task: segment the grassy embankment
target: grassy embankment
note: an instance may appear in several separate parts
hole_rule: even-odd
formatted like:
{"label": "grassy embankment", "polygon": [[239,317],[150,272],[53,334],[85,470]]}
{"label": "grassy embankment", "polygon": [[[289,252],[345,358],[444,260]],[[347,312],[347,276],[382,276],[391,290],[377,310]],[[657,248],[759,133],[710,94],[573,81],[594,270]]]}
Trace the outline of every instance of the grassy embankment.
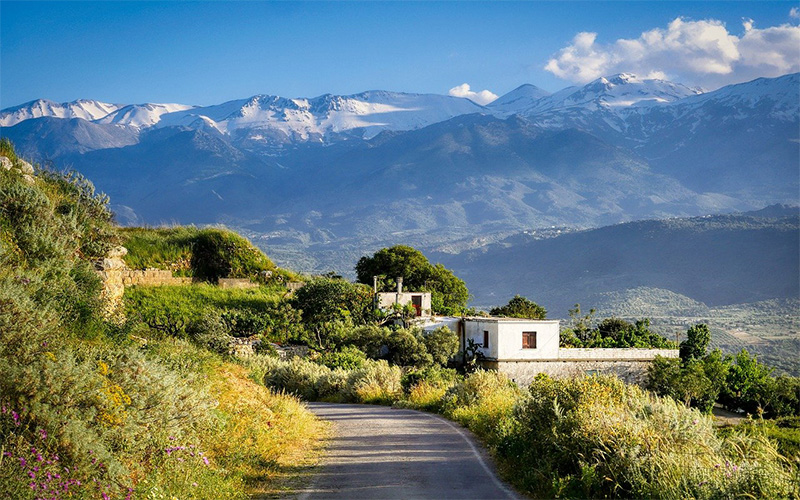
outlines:
{"label": "grassy embankment", "polygon": [[588,377],[570,380],[537,379],[525,392],[499,373],[479,371],[462,379],[437,369],[411,377],[400,368],[388,365],[385,361],[369,361],[356,370],[330,369],[306,360],[282,361],[259,355],[249,361],[270,387],[282,388],[312,400],[389,404],[439,413],[469,428],[483,440],[498,462],[502,475],[520,490],[538,498],[797,498],[800,494],[797,450],[782,440],[776,445],[775,434],[763,430],[773,424],[757,423],[723,431],[715,430],[712,418],[669,398],[660,398],[612,377]]}
{"label": "grassy embankment", "polygon": [[[25,177],[9,143],[1,142],[0,153],[15,163],[11,170],[0,170],[0,373],[0,496],[7,498],[243,498],[275,490],[312,457],[324,428],[295,398],[269,389],[256,382],[247,367],[186,335],[170,335],[141,321],[134,304],[125,324],[110,324],[101,317],[100,282],[90,263],[121,241],[103,199],[80,177],[38,171],[33,180]],[[249,265],[260,257],[234,262],[209,259],[207,268],[243,272],[262,271]],[[274,293],[268,289],[247,292],[253,302],[272,300]],[[242,302],[236,290],[224,297],[213,293],[214,301],[226,305]],[[242,239],[218,230],[209,240],[225,243]]]}

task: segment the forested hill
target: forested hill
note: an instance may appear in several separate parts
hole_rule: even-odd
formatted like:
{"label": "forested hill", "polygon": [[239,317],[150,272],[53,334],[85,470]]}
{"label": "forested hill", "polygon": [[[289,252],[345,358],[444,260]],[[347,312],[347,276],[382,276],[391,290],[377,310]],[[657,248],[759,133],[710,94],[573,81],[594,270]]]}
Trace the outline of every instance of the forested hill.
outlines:
{"label": "forested hill", "polygon": [[800,220],[797,207],[773,206],[760,211],[739,214],[658,220],[639,221],[561,235],[554,238],[538,239],[535,233],[519,235],[489,246],[457,255],[442,254],[434,256],[467,282],[476,306],[489,306],[501,303],[517,293],[533,298],[555,316],[562,315],[576,302],[586,302],[598,293],[627,290],[638,287],[651,287],[669,290],[712,306],[754,302],[768,299],[797,297],[800,256]]}

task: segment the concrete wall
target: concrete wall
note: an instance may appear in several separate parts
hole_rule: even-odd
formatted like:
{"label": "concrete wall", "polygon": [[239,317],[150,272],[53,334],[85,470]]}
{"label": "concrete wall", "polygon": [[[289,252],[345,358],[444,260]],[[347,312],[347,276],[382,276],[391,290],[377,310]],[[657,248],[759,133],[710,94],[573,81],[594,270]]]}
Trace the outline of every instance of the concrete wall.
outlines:
{"label": "concrete wall", "polygon": [[497,370],[503,373],[520,385],[528,385],[538,374],[543,373],[555,378],[571,377],[595,374],[612,374],[629,383],[640,384],[644,382],[648,368],[652,360],[657,356],[674,358],[678,357],[678,349],[621,349],[599,348],[597,349],[559,349],[557,358],[536,360],[488,360],[481,363],[485,368]]}

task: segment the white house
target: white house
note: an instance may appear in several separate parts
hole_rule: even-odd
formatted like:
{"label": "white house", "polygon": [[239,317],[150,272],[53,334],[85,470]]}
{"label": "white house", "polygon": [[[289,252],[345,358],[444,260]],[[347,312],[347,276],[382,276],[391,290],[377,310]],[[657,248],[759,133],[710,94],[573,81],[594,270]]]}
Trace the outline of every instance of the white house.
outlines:
{"label": "white house", "polygon": [[648,366],[657,355],[665,357],[678,357],[678,349],[600,348],[563,348],[559,346],[560,332],[558,320],[539,320],[493,317],[435,317],[422,326],[426,332],[445,325],[458,335],[462,351],[472,341],[483,356],[480,362],[483,367],[505,373],[519,384],[526,385],[538,374],[543,373],[556,377],[598,373],[612,373],[629,382],[642,382]]}
{"label": "white house", "polygon": [[411,303],[416,312],[416,317],[421,318],[430,318],[432,313],[431,297],[431,293],[427,292],[403,292],[403,278],[397,278],[397,290],[394,292],[376,292],[377,308],[385,311],[390,309],[395,305],[404,306]]}

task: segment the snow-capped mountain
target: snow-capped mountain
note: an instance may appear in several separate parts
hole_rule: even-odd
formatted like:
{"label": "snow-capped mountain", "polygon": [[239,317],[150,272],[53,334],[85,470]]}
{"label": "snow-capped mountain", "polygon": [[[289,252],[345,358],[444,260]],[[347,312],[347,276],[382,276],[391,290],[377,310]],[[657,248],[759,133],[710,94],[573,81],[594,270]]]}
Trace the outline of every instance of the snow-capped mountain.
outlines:
{"label": "snow-capped mountain", "polygon": [[274,149],[290,144],[311,143],[327,143],[338,138],[369,139],[383,131],[404,131],[417,129],[461,115],[475,113],[490,113],[487,109],[467,99],[433,94],[416,94],[381,91],[367,91],[355,95],[341,96],[327,94],[314,98],[286,98],[278,96],[263,95],[202,107],[180,104],[163,104],[151,103],[130,105],[108,104],[84,100],[60,104],[39,100],[0,112],[0,126],[9,127],[29,119],[42,118],[79,118],[99,124],[133,128],[137,131],[157,128],[176,127],[215,131],[229,137],[240,146],[249,150]]}
{"label": "snow-capped mountain", "polygon": [[323,95],[313,99],[301,98],[292,99],[268,95],[259,95],[243,100],[236,100],[213,106],[194,108],[162,116],[157,127],[180,126],[192,128],[196,126],[212,127],[251,148],[259,145],[268,146],[276,144],[309,142],[324,143],[340,134],[353,134],[360,139],[369,139],[383,131],[403,131],[417,129],[464,114],[487,112],[485,108],[467,99],[431,94],[414,94],[380,91],[369,91],[349,96]]}
{"label": "snow-capped mountain", "polygon": [[533,109],[538,101],[551,95],[550,93],[531,84],[525,84],[500,97],[486,106],[495,113],[508,115],[517,114],[522,114],[526,110]]}
{"label": "snow-capped mountain", "polygon": [[9,127],[26,120],[45,117],[63,118],[67,119],[78,118],[89,121],[100,119],[121,108],[123,105],[106,103],[98,101],[82,99],[65,103],[57,103],[44,99],[39,99],[14,107],[5,109],[0,112],[0,126]]}
{"label": "snow-capped mountain", "polygon": [[645,217],[689,216],[731,210],[747,210],[775,203],[797,203],[800,156],[800,74],[758,80],[705,93],[675,83],[620,74],[551,94],[526,84],[485,106],[453,96],[374,91],[345,96],[329,95],[303,99],[260,95],[209,106],[170,104],[110,105],[83,100],[59,105],[40,101],[0,111],[0,135],[11,139],[21,154],[35,161],[53,160],[56,166],[72,166],[96,182],[134,220],[151,224],[174,219],[189,223],[226,223],[289,245],[348,240],[360,244],[396,234],[416,235],[417,241],[444,242],[474,234],[498,234],[543,225],[598,225]]}
{"label": "snow-capped mountain", "polygon": [[194,106],[179,104],[165,104],[147,103],[145,104],[137,104],[124,106],[96,120],[98,123],[126,125],[138,128],[144,128],[152,126],[158,123],[162,115],[192,109]]}

